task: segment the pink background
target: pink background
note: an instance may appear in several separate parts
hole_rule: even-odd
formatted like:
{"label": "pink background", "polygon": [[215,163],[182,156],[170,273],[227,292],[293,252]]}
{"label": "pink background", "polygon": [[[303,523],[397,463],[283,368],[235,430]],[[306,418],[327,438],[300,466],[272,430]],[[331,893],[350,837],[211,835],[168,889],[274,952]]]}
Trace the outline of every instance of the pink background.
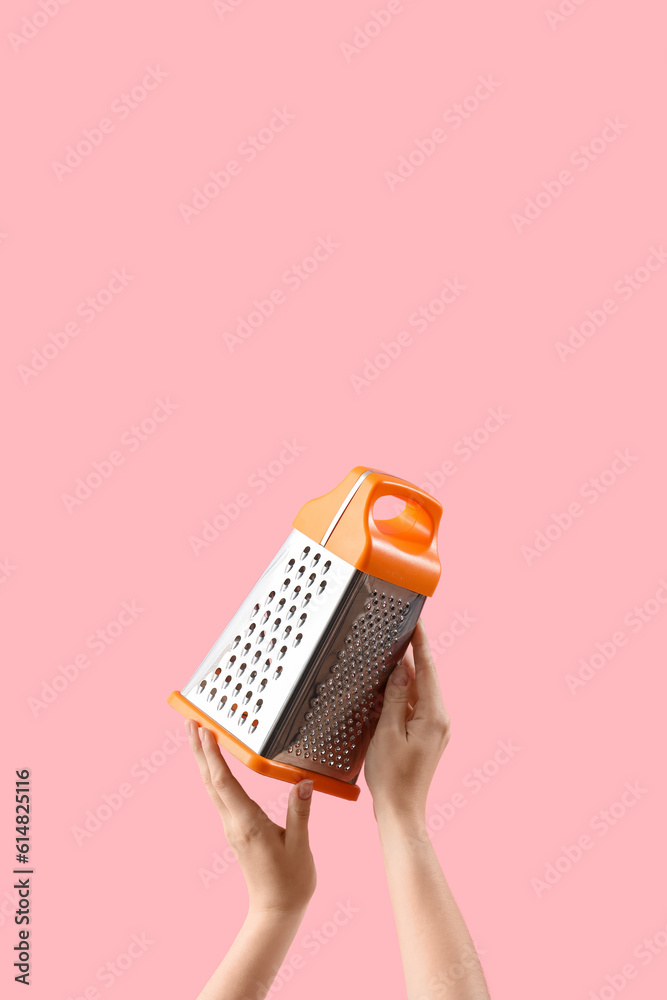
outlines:
{"label": "pink background", "polygon": [[[237,1],[236,6],[72,2],[43,17],[37,0],[8,0],[2,5],[3,173],[0,243],[4,312],[4,515],[0,545],[5,701],[0,929],[3,991],[14,997],[12,902],[14,768],[32,768],[33,988],[34,1000],[92,996],[194,996],[220,961],[245,912],[245,887],[235,863],[203,885],[227,844],[182,738],[182,720],[165,698],[185,683],[283,540],[299,507],[363,463],[430,487],[445,507],[439,541],[444,575],[424,614],[452,723],[452,739],[432,787],[427,815],[436,851],[481,953],[492,997],[656,998],[667,979],[665,883],[664,696],[666,601],[664,291],[667,266],[651,253],[666,241],[663,22],[655,3],[588,2],[550,24],[548,3],[393,4],[391,22],[376,32],[370,16],[388,4]],[[368,789],[355,804],[317,794],[310,825],[320,884],[291,952],[301,967],[274,991],[292,997],[402,996],[401,967]],[[197,556],[190,539],[241,491],[252,503]],[[277,288],[284,296],[252,336],[230,350],[223,337]],[[180,206],[233,158],[241,170],[188,222]],[[232,769],[267,810],[290,787],[249,772],[232,758]],[[114,127],[60,180],[53,166],[104,118]],[[114,451],[118,464],[88,498],[68,509],[63,498]],[[142,610],[99,655],[86,643],[132,602]],[[447,280],[466,288],[421,330],[409,318],[439,295]],[[276,108],[294,116],[250,162],[238,149],[274,120]],[[556,348],[611,299],[615,310],[562,360]],[[338,245],[300,285],[283,275],[312,253],[320,238]],[[131,275],[90,323],[78,305],[108,287],[114,270]],[[279,459],[285,440],[303,449],[260,494],[252,475]],[[547,889],[538,881],[584,834],[592,846]],[[120,978],[97,972],[125,952],[134,934],[151,942]],[[66,666],[87,652],[89,663],[47,705],[35,706]],[[106,798],[120,805],[94,834],[78,843],[75,832]],[[159,399],[172,401],[173,410],[141,443],[130,429],[150,417]],[[643,789],[603,833],[602,812],[621,800],[627,782]],[[566,169],[572,182],[540,198],[531,222],[512,220]],[[450,111],[475,93],[481,76],[495,82],[464,120]],[[50,340],[77,321],[81,330],[25,375]],[[148,66],[159,71],[135,108],[115,103],[144,79]],[[591,679],[571,691],[566,680],[597,652]],[[520,748],[501,765],[491,763],[500,740]],[[576,502],[579,515],[562,531],[552,521]],[[373,38],[350,54],[356,30],[368,22]],[[550,543],[539,556],[525,552],[549,526]],[[494,432],[478,430],[499,407],[507,416]],[[457,638],[449,629],[457,615],[475,619]],[[398,356],[365,372],[386,344]],[[462,441],[476,431],[479,447],[467,457]],[[387,179],[413,153],[404,181]],[[479,787],[470,772],[487,767]]]}

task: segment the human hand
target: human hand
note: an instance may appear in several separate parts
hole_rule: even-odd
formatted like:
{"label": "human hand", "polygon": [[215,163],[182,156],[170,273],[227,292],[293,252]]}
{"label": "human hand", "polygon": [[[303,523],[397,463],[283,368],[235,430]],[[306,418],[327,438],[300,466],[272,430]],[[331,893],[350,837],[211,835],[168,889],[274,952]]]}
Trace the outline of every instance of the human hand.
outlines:
{"label": "human hand", "polygon": [[393,670],[383,692],[382,707],[365,759],[364,774],[372,796],[376,819],[387,813],[424,821],[426,800],[430,784],[440,758],[448,743],[450,734],[450,721],[444,705],[436,671],[423,622],[420,618],[401,663]]}
{"label": "human hand", "polygon": [[274,823],[255,801],[251,799],[231,772],[212,733],[187,719],[185,725],[206,789],[221,816],[226,837],[237,857],[245,878],[249,895],[249,913],[254,914],[303,915],[316,887],[316,872],[308,837],[308,823],[312,793],[312,781],[301,781],[290,790],[285,829]]}

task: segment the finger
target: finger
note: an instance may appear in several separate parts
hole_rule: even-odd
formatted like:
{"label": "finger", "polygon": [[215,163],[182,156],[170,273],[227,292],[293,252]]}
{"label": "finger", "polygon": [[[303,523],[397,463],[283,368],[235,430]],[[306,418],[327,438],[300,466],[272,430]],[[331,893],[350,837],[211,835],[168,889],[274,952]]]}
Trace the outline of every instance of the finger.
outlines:
{"label": "finger", "polygon": [[260,808],[256,802],[249,797],[238,780],[234,776],[225,760],[213,735],[209,730],[202,728],[200,734],[203,750],[209,770],[212,785],[223,804],[234,819],[241,821],[256,817]]}
{"label": "finger", "polygon": [[312,799],[313,783],[311,779],[299,781],[290,791],[286,820],[286,842],[300,848],[308,845],[308,825]]}
{"label": "finger", "polygon": [[431,719],[446,712],[444,706],[440,684],[423,622],[420,617],[411,640],[413,651],[415,667],[415,682],[418,695],[418,700],[415,711],[415,718],[426,719]]}
{"label": "finger", "polygon": [[224,805],[212,783],[209,766],[200,738],[198,726],[193,720],[187,719],[185,722],[185,726],[188,736],[190,746],[193,751],[204,784],[210,797],[222,815],[223,820],[229,816],[229,812]]}
{"label": "finger", "polygon": [[390,676],[384,689],[383,705],[375,732],[393,730],[405,736],[406,716],[410,686],[410,677],[406,665],[401,662],[394,669]]}

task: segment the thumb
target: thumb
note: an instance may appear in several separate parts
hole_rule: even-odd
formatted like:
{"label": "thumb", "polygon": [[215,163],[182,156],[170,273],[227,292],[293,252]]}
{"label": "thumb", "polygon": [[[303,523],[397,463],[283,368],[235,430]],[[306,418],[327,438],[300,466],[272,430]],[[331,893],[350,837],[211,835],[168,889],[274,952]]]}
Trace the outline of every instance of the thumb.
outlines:
{"label": "thumb", "polygon": [[313,783],[311,779],[301,781],[292,788],[289,796],[286,823],[286,840],[293,842],[303,842],[308,843],[308,826],[312,797]]}
{"label": "thumb", "polygon": [[405,729],[405,722],[410,690],[410,677],[405,663],[401,661],[393,670],[384,689],[384,696],[381,714],[377,726],[377,730],[392,728],[404,735]]}

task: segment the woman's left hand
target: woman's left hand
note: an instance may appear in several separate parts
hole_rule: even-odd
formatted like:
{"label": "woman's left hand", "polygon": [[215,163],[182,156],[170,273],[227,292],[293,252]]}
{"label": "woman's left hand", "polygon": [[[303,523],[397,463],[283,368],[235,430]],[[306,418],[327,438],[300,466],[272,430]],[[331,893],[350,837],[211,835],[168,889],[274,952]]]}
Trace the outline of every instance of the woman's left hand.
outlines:
{"label": "woman's left hand", "polygon": [[274,823],[255,801],[251,799],[231,772],[212,733],[191,720],[186,720],[186,730],[205,786],[222,819],[226,837],[238,859],[247,884],[249,895],[249,913],[254,914],[303,914],[316,888],[316,872],[308,836],[308,823],[312,793],[312,782],[304,779],[290,790],[285,829]]}

